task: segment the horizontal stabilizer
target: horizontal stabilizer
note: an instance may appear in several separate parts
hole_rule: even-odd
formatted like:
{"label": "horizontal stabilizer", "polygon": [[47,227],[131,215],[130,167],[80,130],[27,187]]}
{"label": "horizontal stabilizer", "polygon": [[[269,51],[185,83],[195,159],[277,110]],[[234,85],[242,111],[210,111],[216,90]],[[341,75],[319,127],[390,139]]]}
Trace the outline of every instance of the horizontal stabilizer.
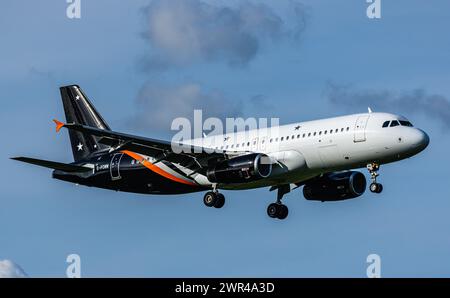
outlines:
{"label": "horizontal stabilizer", "polygon": [[87,167],[79,166],[75,165],[56,162],[37,159],[24,157],[13,157],[15,158],[11,158],[11,159],[23,162],[40,166],[52,169],[59,170],[66,172],[85,172],[92,171],[92,169]]}
{"label": "horizontal stabilizer", "polygon": [[64,127],[65,124],[64,123],[59,121],[56,119],[53,120],[53,121],[56,125],[56,132],[59,132],[62,127]]}

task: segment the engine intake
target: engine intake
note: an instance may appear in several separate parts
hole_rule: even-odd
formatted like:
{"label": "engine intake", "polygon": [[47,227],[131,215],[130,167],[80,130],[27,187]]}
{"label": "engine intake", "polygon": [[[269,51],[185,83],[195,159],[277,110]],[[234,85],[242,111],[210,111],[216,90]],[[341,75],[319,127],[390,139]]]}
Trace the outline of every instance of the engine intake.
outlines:
{"label": "engine intake", "polygon": [[255,153],[241,156],[219,162],[207,170],[207,177],[210,182],[217,183],[240,183],[258,180],[269,177],[272,172],[272,163],[271,158],[264,154]]}
{"label": "engine intake", "polygon": [[335,201],[351,199],[361,196],[365,192],[366,186],[366,178],[361,172],[353,171],[346,171],[348,172],[330,173],[318,178],[316,178],[304,185],[303,192],[305,199],[309,200],[324,201]]}

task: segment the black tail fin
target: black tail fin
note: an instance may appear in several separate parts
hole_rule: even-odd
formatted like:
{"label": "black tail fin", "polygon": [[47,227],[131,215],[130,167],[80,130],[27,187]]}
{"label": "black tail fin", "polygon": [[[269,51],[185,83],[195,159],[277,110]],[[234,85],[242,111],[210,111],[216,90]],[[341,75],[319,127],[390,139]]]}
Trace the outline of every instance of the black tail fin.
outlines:
{"label": "black tail fin", "polygon": [[[61,87],[60,91],[63,103],[67,123],[75,123],[107,130],[111,130],[108,125],[89,100],[79,86],[75,85],[71,85],[69,86]],[[73,153],[75,161],[78,161],[86,158],[95,151],[107,148],[107,146],[99,143],[96,137],[72,130],[69,130],[69,134]]]}

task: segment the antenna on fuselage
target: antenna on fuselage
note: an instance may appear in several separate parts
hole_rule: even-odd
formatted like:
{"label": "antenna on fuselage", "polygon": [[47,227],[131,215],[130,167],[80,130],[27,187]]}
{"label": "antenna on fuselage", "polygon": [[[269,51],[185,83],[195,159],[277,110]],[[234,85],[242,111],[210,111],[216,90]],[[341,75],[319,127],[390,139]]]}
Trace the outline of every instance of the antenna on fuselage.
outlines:
{"label": "antenna on fuselage", "polygon": [[372,113],[372,110],[369,106],[368,109],[368,113]]}

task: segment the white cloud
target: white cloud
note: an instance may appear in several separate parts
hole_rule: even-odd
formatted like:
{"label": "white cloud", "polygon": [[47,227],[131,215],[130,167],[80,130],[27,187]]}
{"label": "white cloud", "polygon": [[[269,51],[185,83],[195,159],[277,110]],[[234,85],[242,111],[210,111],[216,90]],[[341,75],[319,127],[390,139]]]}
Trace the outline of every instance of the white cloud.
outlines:
{"label": "white cloud", "polygon": [[285,38],[297,39],[304,28],[306,17],[305,9],[302,4],[292,1],[287,2],[291,7],[290,11],[293,16],[293,21],[289,22],[264,3],[259,2],[241,1],[237,7],[225,4],[215,5],[199,0],[152,0],[145,10],[147,26],[143,34],[149,41],[152,47],[152,52],[146,64],[148,69],[162,69],[172,66],[179,66],[188,65],[198,61],[224,61],[231,65],[244,65],[255,57],[264,42],[276,42]]}
{"label": "white cloud", "polygon": [[170,131],[171,124],[174,119],[180,117],[184,117],[192,120],[194,109],[201,109],[203,112],[203,119],[210,117],[226,118],[227,117],[236,117],[242,114],[242,102],[238,100],[230,100],[222,93],[218,91],[212,91],[202,90],[202,87],[196,83],[172,84],[163,84],[147,83],[140,91],[137,97],[138,114],[130,121],[131,126],[147,128],[150,127],[153,129],[163,131]]}
{"label": "white cloud", "polygon": [[1,260],[0,263],[0,278],[19,278],[28,277],[28,276],[23,270],[20,266],[9,260]]}

